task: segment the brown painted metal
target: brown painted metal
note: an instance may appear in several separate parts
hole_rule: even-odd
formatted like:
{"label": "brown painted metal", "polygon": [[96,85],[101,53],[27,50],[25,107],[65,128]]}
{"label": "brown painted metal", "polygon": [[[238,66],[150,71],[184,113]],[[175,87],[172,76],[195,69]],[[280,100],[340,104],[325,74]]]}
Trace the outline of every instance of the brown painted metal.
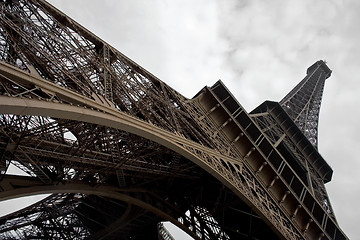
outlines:
{"label": "brown painted metal", "polygon": [[[324,182],[330,180],[326,162],[308,153],[307,145],[301,145],[301,137],[295,138],[289,135],[291,124],[279,124],[277,116],[269,117],[277,111],[259,111],[249,115],[221,82],[202,90],[192,99],[187,99],[55,8],[42,0],[2,1],[0,8],[0,145],[1,158],[0,200],[42,193],[53,193],[48,198],[27,208],[0,218],[0,236],[4,238],[88,239],[146,239],[158,237],[157,226],[160,221],[171,221],[196,239],[343,239],[347,238],[338,227],[325,191]],[[29,175],[25,177],[11,176],[5,173],[11,163]],[[313,173],[305,175],[303,168]],[[303,161],[304,165],[297,163],[297,158]]]}
{"label": "brown painted metal", "polygon": [[280,101],[281,105],[293,121],[308,139],[313,146],[317,148],[318,138],[317,140],[318,128],[318,122],[321,102],[325,81],[325,80],[331,76],[331,71],[323,60],[318,61],[308,68],[306,77],[293,89]]}

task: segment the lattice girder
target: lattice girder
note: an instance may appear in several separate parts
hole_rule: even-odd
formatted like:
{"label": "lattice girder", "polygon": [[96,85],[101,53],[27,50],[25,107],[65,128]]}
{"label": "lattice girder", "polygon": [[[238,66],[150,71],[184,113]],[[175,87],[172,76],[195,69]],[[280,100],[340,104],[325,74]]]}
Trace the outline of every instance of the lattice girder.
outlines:
{"label": "lattice girder", "polygon": [[[307,146],[307,153],[304,152],[304,148],[300,148],[298,143],[299,141],[299,134],[294,134],[290,136],[286,134],[287,130],[281,123],[285,122],[283,119],[279,118],[279,114],[275,111],[274,103],[266,102],[262,105],[267,105],[268,108],[266,112],[258,113],[251,113],[252,118],[259,126],[267,137],[272,140],[273,145],[277,147],[281,145],[281,144],[286,145],[286,148],[281,148],[281,151],[290,151],[295,158],[295,165],[301,165],[302,170],[300,170],[296,173],[301,177],[304,184],[308,186],[310,190],[315,196],[317,199],[325,208],[334,217],[325,188],[325,183],[331,180],[332,170],[321,157],[319,154],[316,159],[315,149],[313,152],[309,151],[310,146]],[[253,111],[255,112],[262,111],[257,109]],[[310,161],[309,155],[313,157]],[[304,142],[303,138],[301,141]]]}
{"label": "lattice girder", "polygon": [[331,74],[331,70],[326,65],[326,63],[320,60],[314,64],[308,69],[306,77],[293,89],[280,101],[280,104],[290,117],[312,144],[317,149],[318,137],[318,124],[320,107],[325,81]]}
{"label": "lattice girder", "polygon": [[[207,109],[207,103],[202,102],[205,93],[192,100],[187,99],[129,59],[44,1],[19,0],[1,3],[0,40],[0,112],[1,116],[0,149],[3,154],[1,169],[2,176],[0,200],[30,194],[35,191],[44,193],[59,192],[65,195],[54,195],[50,198],[66,196],[73,192],[82,193],[80,202],[89,200],[93,194],[106,198],[106,203],[116,200],[129,203],[135,201],[137,206],[158,217],[150,224],[155,227],[159,220],[170,220],[197,239],[236,239],[242,236],[265,239],[270,236],[274,238],[293,239],[331,237],[328,229],[306,208],[299,210],[294,204],[301,204],[301,196],[277,172],[279,167],[286,168],[286,162],[276,165],[282,158],[243,109],[231,113],[221,101]],[[48,229],[43,228],[41,234],[46,237],[74,236],[66,233],[66,221],[56,221],[56,216],[46,215],[41,202],[19,213],[26,218],[34,208],[44,215]],[[31,182],[16,185],[6,184],[9,177],[5,173],[10,161],[33,177]],[[82,222],[78,240],[89,234],[101,234],[106,228],[92,227]],[[241,228],[244,216],[250,217],[250,221],[257,222],[265,232]],[[315,200],[309,195],[314,206],[319,208],[319,214],[324,217],[331,231],[337,227]],[[16,229],[19,222],[11,215],[1,219]],[[79,223],[75,208],[70,207],[72,222]],[[33,228],[34,222],[22,220],[28,229]],[[114,219],[111,229],[115,231],[119,219]],[[141,188],[147,191],[125,191],[135,187]],[[213,118],[214,113],[221,113],[221,117]],[[345,238],[340,230],[336,236]],[[234,114],[239,114],[241,122],[236,119]],[[229,126],[236,126],[232,134]],[[211,103],[220,100],[215,96]],[[120,232],[129,230],[120,227]]]}
{"label": "lattice girder", "polygon": [[[88,121],[93,121],[97,119],[100,114],[104,118],[97,120],[96,124],[102,124],[106,123],[110,126],[123,126],[122,121],[126,119],[127,125],[131,127],[125,127],[129,130],[133,128],[135,132],[134,126],[142,127],[142,132],[139,133],[148,135],[148,131],[155,132],[151,134],[156,137],[159,133],[164,134],[166,141],[171,141],[179,145],[174,149],[179,150],[179,146],[187,158],[194,159],[194,156],[199,156],[201,160],[198,164],[203,167],[211,169],[212,173],[217,175],[224,181],[235,181],[238,175],[237,173],[231,173],[232,169],[219,170],[224,167],[222,161],[239,162],[236,160],[225,160],[227,157],[216,151],[188,140],[178,135],[173,134],[142,121],[142,120],[125,115],[110,107],[90,100],[86,101],[88,108],[85,109],[80,106],[68,106],[64,108],[63,104],[56,102],[58,101],[52,102],[40,100],[28,99],[13,97],[2,97],[2,110],[5,111],[7,110],[13,113],[19,112],[25,114],[36,115],[36,112],[51,116],[56,119],[60,117],[66,116],[71,118],[71,111],[74,119],[79,119],[79,112],[83,115],[87,116]],[[77,95],[78,94],[66,92],[65,93],[61,87],[56,90],[62,96],[66,95],[68,99],[76,99]],[[90,109],[101,109],[107,113],[100,112]],[[229,174],[232,175],[235,174],[232,178],[223,178]],[[245,190],[239,190],[238,194],[240,194]],[[266,198],[266,200],[271,202],[271,198]],[[258,198],[254,196],[252,200],[253,201]],[[114,113],[118,118],[113,118]],[[255,191],[259,191],[259,185]],[[273,218],[273,221],[277,221],[277,218]],[[262,211],[267,211],[264,207]],[[165,140],[158,139],[162,142]],[[23,78],[23,82],[27,79]],[[92,108],[90,104],[94,104]],[[113,123],[109,123],[110,119]],[[13,74],[13,79],[16,79]],[[8,107],[5,105],[8,103]],[[20,106],[25,103],[22,107]],[[225,171],[230,171],[229,173]]]}
{"label": "lattice girder", "polygon": [[[35,76],[40,76],[48,81],[93,100],[107,103],[122,111],[173,132],[177,132],[198,141],[203,141],[207,138],[199,133],[191,119],[182,108],[183,97],[165,84],[110,46],[105,43],[45,2],[41,1],[19,1],[19,4],[1,4],[1,30],[2,47],[0,51],[0,57],[3,61],[14,65],[26,70]],[[36,87],[29,89],[17,82],[17,86],[9,85],[3,85],[1,90],[13,95],[17,94],[24,96],[31,94],[35,97],[50,98],[46,96],[52,92],[40,92]],[[56,99],[62,98],[59,96],[50,96]],[[104,48],[108,56],[104,58]],[[67,103],[66,99],[61,99],[63,103]]]}

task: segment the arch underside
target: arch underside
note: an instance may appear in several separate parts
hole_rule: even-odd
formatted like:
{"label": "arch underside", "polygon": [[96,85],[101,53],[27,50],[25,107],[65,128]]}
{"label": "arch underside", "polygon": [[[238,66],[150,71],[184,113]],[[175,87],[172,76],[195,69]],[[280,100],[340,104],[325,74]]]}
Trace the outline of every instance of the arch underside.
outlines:
{"label": "arch underside", "polygon": [[[0,72],[5,94],[0,97],[0,106],[2,135],[2,161],[1,172],[4,173],[11,162],[46,185],[78,180],[92,184],[109,184],[122,188],[126,188],[139,185],[148,187],[155,192],[157,188],[167,192],[175,191],[181,193],[181,197],[195,202],[186,203],[186,210],[182,209],[183,214],[189,211],[193,214],[189,217],[182,216],[182,222],[177,220],[179,216],[168,216],[161,219],[169,219],[193,236],[204,239],[225,239],[229,237],[236,239],[240,236],[253,236],[261,239],[263,233],[266,239],[277,234],[282,238],[297,239],[298,235],[279,208],[252,174],[239,159],[227,154],[221,146],[212,146],[211,140],[203,133],[193,120],[186,123],[190,116],[180,106],[172,109],[185,118],[180,118],[183,123],[181,132],[170,126],[153,124],[153,119],[143,119],[118,109],[114,106],[100,99],[89,98],[8,65],[0,63]],[[214,191],[214,187],[227,189],[229,195],[235,196],[230,208],[221,200],[219,191]],[[197,195],[189,196],[189,191],[198,194],[203,194],[204,198]],[[206,198],[210,205],[196,201]],[[168,112],[166,118],[177,117]],[[247,220],[238,222],[243,214]],[[199,217],[199,210],[206,211]],[[162,199],[168,199],[168,195],[163,195]],[[255,230],[255,226],[260,226],[261,230]],[[209,213],[215,221],[209,220]],[[214,211],[214,205],[220,209]],[[153,116],[158,119],[164,116]],[[14,192],[9,191],[9,197]],[[230,199],[227,195],[224,199]]]}
{"label": "arch underside", "polygon": [[[156,224],[161,221],[171,221],[194,237],[201,239],[236,239],[243,237],[262,239],[277,238],[273,232],[251,208],[217,179],[196,164],[180,154],[155,142],[126,131],[94,123],[50,117],[23,115],[1,114],[1,126],[2,130],[0,150],[4,158],[33,176],[25,177],[4,175],[0,185],[2,189],[0,196],[1,200],[41,193],[53,193],[50,197],[28,208],[0,219],[2,226],[0,234],[7,237],[12,235],[25,238],[33,234],[50,238],[74,238],[82,239],[86,237],[95,239],[101,236],[107,239],[120,238],[149,239],[149,235],[156,236]],[[37,110],[31,109],[31,101],[27,101],[28,110],[36,114]],[[56,108],[54,103],[49,103],[49,111]],[[16,105],[13,100],[12,111],[16,113]]]}
{"label": "arch underside", "polygon": [[[3,175],[11,162],[33,177],[30,186],[16,178],[17,184],[6,184],[9,176],[2,176],[3,199],[35,193],[59,192],[60,196],[70,196],[82,199],[98,198],[120,202],[124,205],[134,205],[156,215],[154,222],[169,219],[195,237],[206,239],[232,238],[237,239],[244,235],[261,238],[255,234],[264,234],[268,240],[270,232],[274,231],[284,238],[293,239],[299,238],[299,232],[291,223],[254,175],[244,165],[240,157],[227,149],[227,141],[215,141],[200,127],[184,97],[129,59],[44,1],[20,0],[3,4],[1,10],[3,17],[0,22],[0,77],[1,149],[2,153],[0,171]],[[96,192],[93,188],[110,185],[115,188],[116,196],[109,197],[103,192]],[[79,183],[93,187],[91,192],[82,192],[77,188],[60,187],[65,184]],[[146,194],[123,192],[131,188],[141,188],[155,194],[157,200]],[[132,214],[120,214],[127,212],[128,207],[124,207],[117,218],[129,219]],[[98,212],[92,214],[97,217],[106,210],[90,206]],[[131,204],[124,200],[126,196],[134,197]],[[17,215],[11,215],[8,219],[14,223]],[[209,214],[216,220],[216,224],[208,218]],[[170,204],[172,210],[161,209]],[[178,217],[183,217],[183,222],[179,224]],[[264,227],[264,221],[273,228]],[[190,217],[183,216],[189,210]],[[262,230],[255,230],[254,226],[259,226]],[[180,209],[181,215],[173,213]],[[132,203],[138,198],[137,204]]]}

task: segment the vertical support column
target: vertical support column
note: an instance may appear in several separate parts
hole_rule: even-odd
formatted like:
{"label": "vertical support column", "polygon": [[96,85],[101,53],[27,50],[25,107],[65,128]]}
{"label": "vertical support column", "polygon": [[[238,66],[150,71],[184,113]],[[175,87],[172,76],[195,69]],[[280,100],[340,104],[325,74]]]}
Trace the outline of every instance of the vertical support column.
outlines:
{"label": "vertical support column", "polygon": [[109,47],[105,44],[103,46],[103,57],[104,69],[103,76],[104,80],[105,96],[108,100],[113,101],[113,97],[112,86],[111,76],[110,71],[109,72],[111,66],[110,53]]}

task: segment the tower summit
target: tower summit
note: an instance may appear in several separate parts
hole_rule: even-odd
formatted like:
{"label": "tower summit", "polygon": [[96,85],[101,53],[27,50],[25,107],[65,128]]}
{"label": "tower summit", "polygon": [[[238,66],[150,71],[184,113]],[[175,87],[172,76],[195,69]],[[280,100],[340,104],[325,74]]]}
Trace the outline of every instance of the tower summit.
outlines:
{"label": "tower summit", "polygon": [[318,140],[318,121],[321,102],[325,80],[331,75],[331,71],[323,60],[319,60],[308,68],[306,77],[287,94],[280,102],[280,104],[293,121],[308,139],[315,148],[317,148]]}

